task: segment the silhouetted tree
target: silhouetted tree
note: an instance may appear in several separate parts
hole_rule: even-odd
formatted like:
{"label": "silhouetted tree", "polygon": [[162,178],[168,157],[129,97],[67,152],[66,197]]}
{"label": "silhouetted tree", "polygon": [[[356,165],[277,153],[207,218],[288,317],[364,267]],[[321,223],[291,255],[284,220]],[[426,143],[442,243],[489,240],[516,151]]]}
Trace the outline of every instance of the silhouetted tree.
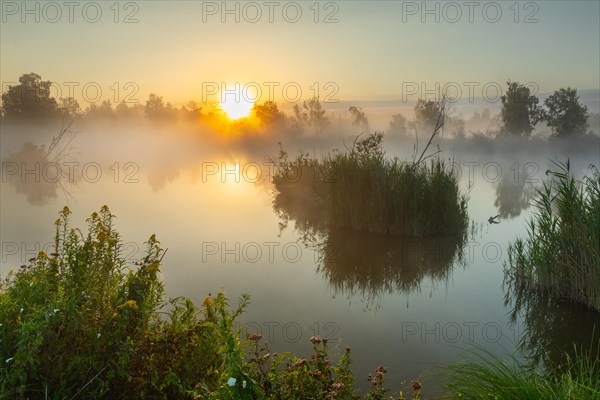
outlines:
{"label": "silhouetted tree", "polygon": [[86,118],[95,119],[111,119],[116,116],[115,112],[112,107],[110,100],[106,100],[98,105],[95,103],[91,103],[89,107],[85,113]]}
{"label": "silhouetted tree", "polygon": [[165,119],[173,117],[175,113],[175,109],[173,107],[170,103],[164,104],[162,96],[159,96],[153,93],[151,93],[146,103],[145,108],[145,113],[148,118],[153,119]]}
{"label": "silhouetted tree", "polygon": [[446,131],[453,137],[464,137],[466,132],[466,127],[465,129],[466,124],[464,119],[459,116],[454,117],[446,117]]}
{"label": "silhouetted tree", "polygon": [[2,115],[8,119],[21,120],[25,119],[34,120],[43,120],[60,116],[61,112],[58,107],[56,99],[52,97],[50,93],[51,81],[42,81],[41,76],[34,73],[23,74],[19,79],[19,84],[11,86],[8,89],[2,96]]}
{"label": "silhouetted tree", "polygon": [[179,111],[181,116],[185,119],[192,121],[196,121],[202,118],[202,108],[194,101],[189,101],[186,105],[181,107]]}
{"label": "silhouetted tree", "polygon": [[66,98],[60,98],[58,104],[59,102],[58,109],[62,112],[63,116],[72,119],[78,117],[82,115],[82,111],[78,101],[71,97]]}
{"label": "silhouetted tree", "polygon": [[588,125],[587,121],[588,117],[587,107],[581,103],[576,89],[568,88],[562,88],[556,91],[544,101],[545,108],[544,113],[544,119],[551,129],[554,136],[563,137],[574,135],[581,135],[587,132]]}
{"label": "silhouetted tree", "polygon": [[529,136],[533,130],[534,126],[542,117],[542,111],[538,104],[539,100],[536,96],[532,94],[529,88],[516,82],[507,81],[508,86],[507,93],[501,97],[502,104],[501,117],[503,125],[500,133],[507,135],[525,136]]}
{"label": "silhouetted tree", "polygon": [[353,121],[352,122],[353,126],[355,126],[359,128],[365,132],[369,132],[369,125],[368,120],[362,108],[354,106],[350,106],[348,111],[351,113]]}
{"label": "silhouetted tree", "polygon": [[265,125],[271,125],[279,123],[284,120],[284,114],[280,112],[278,108],[276,103],[272,101],[267,101],[261,105],[257,103],[254,106],[253,111],[257,118]]}
{"label": "silhouetted tree", "polygon": [[[438,122],[438,118],[440,115],[442,108],[442,104],[438,101],[426,100],[419,99],[416,104],[414,108],[415,116],[415,122],[417,126],[418,131],[422,133],[431,133],[435,127]],[[444,121],[439,121],[443,124]]]}
{"label": "silhouetted tree", "polygon": [[489,109],[485,107],[481,112],[475,111],[475,113],[468,119],[467,124],[470,130],[475,131],[486,131],[489,127],[492,122],[492,117]]}
{"label": "silhouetted tree", "polygon": [[392,119],[389,124],[388,130],[388,134],[395,135],[405,135],[408,133],[407,124],[407,120],[402,114],[398,113],[399,114],[392,115]]}
{"label": "silhouetted tree", "polygon": [[302,109],[297,103],[294,107],[295,122],[296,126],[300,128],[303,123],[313,128],[316,133],[320,133],[329,125],[329,121],[325,114],[325,110],[323,110],[318,98],[316,97],[302,103]]}
{"label": "silhouetted tree", "polygon": [[115,108],[114,112],[116,117],[120,119],[127,119],[143,117],[144,115],[144,107],[139,104],[133,104],[132,106],[128,106],[125,102],[121,101]]}

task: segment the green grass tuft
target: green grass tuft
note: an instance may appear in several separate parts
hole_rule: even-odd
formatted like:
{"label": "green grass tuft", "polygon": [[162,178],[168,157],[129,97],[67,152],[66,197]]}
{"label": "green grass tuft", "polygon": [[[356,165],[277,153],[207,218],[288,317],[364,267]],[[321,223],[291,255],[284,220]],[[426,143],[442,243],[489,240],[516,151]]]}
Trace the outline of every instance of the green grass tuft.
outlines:
{"label": "green grass tuft", "polygon": [[521,363],[512,355],[502,358],[482,348],[478,348],[468,351],[468,355],[471,359],[467,361],[451,364],[443,368],[448,382],[446,386],[449,391],[448,399],[466,399],[479,400],[483,399],[498,400],[554,400],[558,399],[573,400],[585,400],[600,399],[600,362],[599,355],[591,352],[580,352],[575,358],[570,358],[565,366],[556,371],[551,368],[544,370],[537,369],[530,363]]}

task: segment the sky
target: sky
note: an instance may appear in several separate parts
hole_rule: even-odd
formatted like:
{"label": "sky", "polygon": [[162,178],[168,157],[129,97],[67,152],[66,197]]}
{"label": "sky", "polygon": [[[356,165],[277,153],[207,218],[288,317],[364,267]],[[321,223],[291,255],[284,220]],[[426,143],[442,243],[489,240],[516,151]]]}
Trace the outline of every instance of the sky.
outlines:
{"label": "sky", "polygon": [[215,100],[238,83],[243,96],[292,103],[298,98],[320,97],[343,101],[413,100],[431,95],[437,86],[450,85],[455,96],[496,98],[509,80],[528,83],[540,94],[568,86],[583,90],[600,89],[600,1],[446,2],[375,1],[221,2],[202,1],[72,2],[1,1],[2,15],[0,34],[0,76],[3,91],[22,74],[32,72],[56,83],[56,92],[65,97],[70,93],[84,105],[100,97],[115,103],[124,100],[145,101],[149,93],[156,93],[178,106],[192,100],[199,102]]}

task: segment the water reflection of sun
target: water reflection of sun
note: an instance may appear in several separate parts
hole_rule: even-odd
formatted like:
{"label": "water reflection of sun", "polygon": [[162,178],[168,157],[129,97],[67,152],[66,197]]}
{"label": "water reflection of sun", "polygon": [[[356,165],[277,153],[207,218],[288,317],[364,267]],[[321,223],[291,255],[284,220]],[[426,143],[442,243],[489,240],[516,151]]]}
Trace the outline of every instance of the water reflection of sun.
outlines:
{"label": "water reflection of sun", "polygon": [[254,102],[250,95],[243,90],[238,85],[221,93],[221,100],[220,107],[232,121],[247,117],[249,116],[254,106]]}
{"label": "water reflection of sun", "polygon": [[224,159],[219,162],[203,162],[199,167],[199,171],[202,183],[210,186],[212,191],[220,196],[227,195],[233,195],[237,196],[250,194],[257,181],[261,178],[260,171],[257,172],[255,166],[248,167],[246,163],[240,160]]}

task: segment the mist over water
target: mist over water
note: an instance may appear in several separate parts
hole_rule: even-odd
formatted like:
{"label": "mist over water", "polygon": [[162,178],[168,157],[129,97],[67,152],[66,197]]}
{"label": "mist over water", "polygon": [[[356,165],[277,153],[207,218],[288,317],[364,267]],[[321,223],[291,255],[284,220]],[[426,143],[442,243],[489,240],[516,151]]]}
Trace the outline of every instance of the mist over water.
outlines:
{"label": "mist over water", "polygon": [[[303,151],[318,156],[353,145],[354,135],[348,135],[348,125],[333,126],[325,133],[295,134],[274,129],[257,132],[220,132],[214,128],[169,124],[74,123],[67,145],[47,153],[52,139],[59,129],[8,126],[2,130],[2,275],[24,263],[40,250],[50,251],[54,233],[52,224],[65,204],[73,211],[74,225],[83,227],[89,214],[106,203],[117,217],[117,227],[126,241],[122,252],[131,264],[142,256],[145,241],[154,232],[168,252],[162,271],[168,297],[187,296],[197,302],[221,289],[232,299],[245,292],[252,294],[252,305],[239,321],[251,332],[261,332],[272,350],[308,354],[312,335],[328,336],[338,350],[351,345],[356,375],[361,378],[379,364],[387,365],[392,379],[404,380],[426,376],[436,364],[457,361],[465,345],[476,343],[494,352],[513,351],[524,334],[535,338],[529,343],[567,349],[573,342],[589,343],[600,317],[576,305],[539,301],[537,308],[514,313],[502,284],[508,244],[526,233],[526,222],[532,215],[531,200],[553,166],[552,160],[569,158],[573,174],[581,177],[592,164],[598,165],[599,137],[590,137],[580,142],[506,139],[492,140],[484,137],[440,138],[432,144],[442,150],[440,157],[452,162],[460,181],[461,190],[468,192],[469,231],[465,243],[449,238],[406,239],[325,229],[310,211],[275,203],[271,180],[280,142],[291,157]],[[415,155],[415,138],[386,136],[383,143],[388,156],[410,163]],[[499,214],[498,224],[488,223],[488,218]],[[554,329],[543,329],[549,319]],[[576,324],[578,337],[570,336]],[[359,387],[368,387],[360,378]]]}
{"label": "mist over water", "polygon": [[[220,388],[234,397],[278,386],[239,359],[239,369],[223,334],[213,332],[201,340],[175,327],[192,345],[161,346],[163,336],[140,330],[138,351],[128,351],[130,319],[114,324],[116,312],[129,316],[144,301],[129,289],[106,291],[105,267],[89,268],[104,263],[103,256],[86,256],[84,263],[64,261],[68,245],[54,249],[55,231],[61,220],[83,236],[95,222],[107,225],[106,204],[122,241],[120,252],[127,270],[158,273],[167,301],[157,313],[178,308],[167,300],[187,297],[202,309],[201,324],[209,321],[210,304],[219,305],[221,291],[233,307],[245,292],[252,300],[236,321],[240,334],[261,333],[271,355],[288,352],[311,363],[314,344],[326,338],[331,366],[350,347],[355,386],[365,395],[372,383],[366,377],[380,366],[387,368],[385,388],[427,400],[445,394],[438,370],[467,359],[465,349],[486,352],[553,374],[579,349],[600,346],[600,294],[595,260],[598,228],[596,181],[579,197],[585,178],[600,169],[600,2],[580,1],[169,1],[0,1],[0,9],[0,315],[0,390],[8,397],[96,397],[129,397],[150,387],[160,396],[172,397],[170,389],[193,396]],[[43,258],[48,253],[47,263],[78,271],[63,286],[83,285],[66,298],[45,295],[60,284],[38,285],[37,275],[16,288],[12,300],[8,277]],[[574,177],[567,208],[560,196],[539,197],[539,191],[567,176]],[[327,394],[337,398],[344,377],[333,369]],[[525,249],[537,249],[535,264],[517,252],[522,237]],[[159,242],[153,263],[146,255],[155,235]],[[539,218],[536,241],[528,243],[534,218]],[[43,307],[24,306],[37,294]],[[547,203],[547,216],[538,206],[540,197]],[[113,352],[122,366],[110,366]]]}

